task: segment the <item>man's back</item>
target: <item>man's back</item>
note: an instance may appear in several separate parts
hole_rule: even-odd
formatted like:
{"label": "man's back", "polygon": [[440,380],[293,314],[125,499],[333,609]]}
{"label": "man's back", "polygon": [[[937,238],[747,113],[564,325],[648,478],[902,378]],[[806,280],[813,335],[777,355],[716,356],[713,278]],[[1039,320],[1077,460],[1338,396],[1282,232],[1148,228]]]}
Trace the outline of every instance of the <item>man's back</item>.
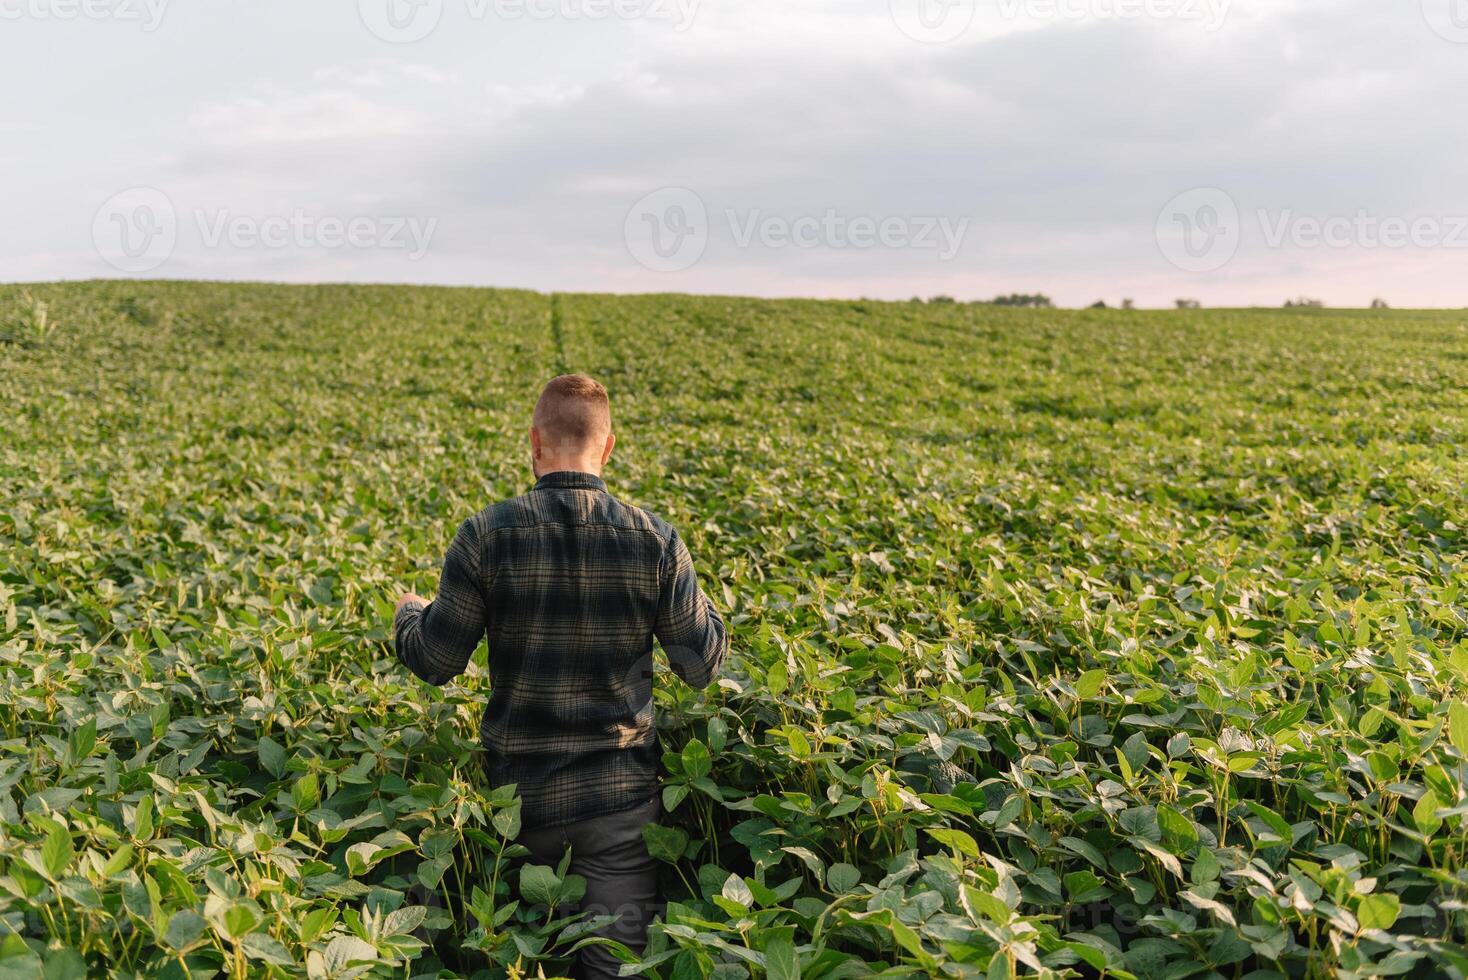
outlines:
{"label": "man's back", "polygon": [[718,613],[699,589],[686,547],[670,525],[611,496],[600,478],[585,472],[546,473],[529,493],[492,506],[463,523],[448,553],[439,594],[428,608],[412,603],[399,611],[396,622],[398,657],[424,680],[441,685],[462,671],[478,642],[487,632],[492,693],[482,723],[486,770],[492,785],[518,784],[527,823],[550,827],[635,807],[656,793],[659,758],[652,714],[652,648],[656,635],[676,672],[695,687],[708,685],[727,652],[727,634]]}
{"label": "man's back", "polygon": [[[463,671],[481,639],[488,635],[492,693],[482,723],[486,771],[493,786],[515,783],[525,806],[518,842],[539,865],[556,865],[569,848],[571,872],[587,883],[580,910],[611,920],[595,933],[640,954],[658,904],[659,861],[649,853],[643,831],[659,820],[658,756],[652,704],[652,648],[656,637],[678,676],[700,688],[711,682],[729,648],[724,623],[700,588],[687,549],[670,525],[610,496],[600,476],[615,447],[607,390],[585,375],[562,375],[545,385],[528,434],[537,485],[528,493],[488,508],[461,525],[445,559],[438,595],[431,604],[411,593],[399,599],[394,625],[398,659],[431,684],[444,684]],[[590,944],[578,953],[586,980],[610,980],[620,975],[622,961],[602,945]]]}

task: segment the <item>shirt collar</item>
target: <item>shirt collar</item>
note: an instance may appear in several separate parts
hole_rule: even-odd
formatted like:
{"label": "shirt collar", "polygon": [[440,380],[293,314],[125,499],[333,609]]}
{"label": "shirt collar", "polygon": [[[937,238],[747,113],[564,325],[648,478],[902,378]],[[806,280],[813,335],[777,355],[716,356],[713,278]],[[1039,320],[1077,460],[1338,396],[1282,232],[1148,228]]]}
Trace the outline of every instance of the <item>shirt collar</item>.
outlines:
{"label": "shirt collar", "polygon": [[605,482],[599,477],[590,473],[571,471],[556,471],[544,475],[536,483],[533,489],[537,490],[546,489],[585,489],[605,492],[607,488]]}

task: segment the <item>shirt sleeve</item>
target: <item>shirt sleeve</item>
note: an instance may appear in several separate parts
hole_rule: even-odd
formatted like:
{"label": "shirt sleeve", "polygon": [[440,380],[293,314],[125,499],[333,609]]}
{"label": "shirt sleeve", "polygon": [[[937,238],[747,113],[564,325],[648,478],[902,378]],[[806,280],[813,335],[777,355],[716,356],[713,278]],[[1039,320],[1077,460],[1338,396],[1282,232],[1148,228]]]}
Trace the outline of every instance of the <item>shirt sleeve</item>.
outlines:
{"label": "shirt sleeve", "polygon": [[412,602],[399,610],[394,621],[397,657],[402,664],[427,683],[440,687],[462,673],[486,631],[487,616],[480,574],[480,543],[470,520],[460,527],[446,555],[438,591],[432,603]]}
{"label": "shirt sleeve", "polygon": [[678,676],[693,687],[703,688],[711,684],[727,655],[729,643],[725,624],[711,601],[701,589],[687,548],[675,530],[665,552],[661,573],[661,594],[655,633],[668,658],[670,666]]}

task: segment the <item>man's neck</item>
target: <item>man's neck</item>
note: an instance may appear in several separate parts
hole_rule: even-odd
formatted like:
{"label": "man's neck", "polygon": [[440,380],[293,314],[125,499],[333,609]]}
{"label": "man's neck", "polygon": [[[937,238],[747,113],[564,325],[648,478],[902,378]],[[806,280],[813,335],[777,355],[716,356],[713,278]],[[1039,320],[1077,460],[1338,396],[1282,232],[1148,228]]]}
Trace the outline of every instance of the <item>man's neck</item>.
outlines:
{"label": "man's neck", "polygon": [[594,460],[573,461],[537,462],[533,469],[535,477],[539,479],[553,473],[560,473],[564,472],[588,474],[600,478],[602,469],[599,463]]}

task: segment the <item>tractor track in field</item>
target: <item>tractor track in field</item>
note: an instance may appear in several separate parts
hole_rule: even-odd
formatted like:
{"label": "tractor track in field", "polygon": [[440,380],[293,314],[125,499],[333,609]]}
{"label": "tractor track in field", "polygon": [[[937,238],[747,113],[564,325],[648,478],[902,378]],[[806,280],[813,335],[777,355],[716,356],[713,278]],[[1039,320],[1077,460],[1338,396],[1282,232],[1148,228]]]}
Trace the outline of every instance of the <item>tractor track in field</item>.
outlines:
{"label": "tractor track in field", "polygon": [[565,352],[564,335],[564,317],[560,295],[553,292],[550,297],[550,325],[555,352],[555,362],[558,375],[570,374]]}

